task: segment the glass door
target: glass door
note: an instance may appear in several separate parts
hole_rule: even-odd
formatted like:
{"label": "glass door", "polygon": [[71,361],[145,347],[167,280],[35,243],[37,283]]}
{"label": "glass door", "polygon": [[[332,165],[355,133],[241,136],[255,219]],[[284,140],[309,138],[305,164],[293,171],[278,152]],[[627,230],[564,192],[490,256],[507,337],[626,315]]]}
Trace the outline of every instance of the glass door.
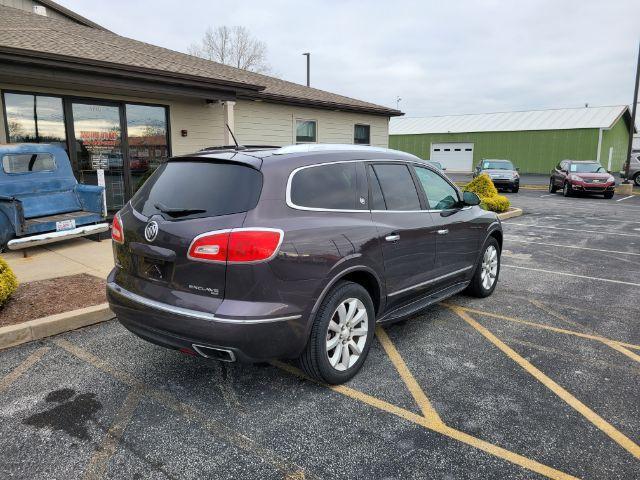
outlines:
{"label": "glass door", "polygon": [[76,164],[80,182],[88,184],[98,184],[98,171],[103,170],[105,184],[107,209],[111,214],[125,205],[126,197],[122,141],[122,131],[120,109],[119,105],[115,104],[72,102],[71,108],[73,119],[73,133]]}

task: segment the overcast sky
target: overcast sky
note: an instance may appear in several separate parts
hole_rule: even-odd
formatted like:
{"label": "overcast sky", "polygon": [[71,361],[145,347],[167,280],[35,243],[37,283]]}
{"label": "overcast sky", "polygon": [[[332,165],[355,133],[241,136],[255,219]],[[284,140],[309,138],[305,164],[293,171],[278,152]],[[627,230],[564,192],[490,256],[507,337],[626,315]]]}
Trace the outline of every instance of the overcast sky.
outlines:
{"label": "overcast sky", "polygon": [[183,52],[200,37],[208,26],[243,25],[268,46],[268,59],[273,69],[281,78],[298,83],[305,83],[305,60],[301,52],[312,51],[311,83],[314,87],[388,106],[395,106],[397,96],[401,97],[400,108],[409,116],[423,116],[569,107],[626,104],[631,104],[640,29],[640,0],[596,0],[410,1],[300,1],[208,0],[59,0],[60,3],[119,34]]}

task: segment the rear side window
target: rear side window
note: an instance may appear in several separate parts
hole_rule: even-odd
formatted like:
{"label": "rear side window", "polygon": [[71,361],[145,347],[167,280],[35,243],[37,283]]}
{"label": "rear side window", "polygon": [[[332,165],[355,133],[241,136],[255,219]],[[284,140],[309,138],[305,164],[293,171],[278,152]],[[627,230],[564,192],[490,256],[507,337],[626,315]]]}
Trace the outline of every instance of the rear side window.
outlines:
{"label": "rear side window", "polygon": [[171,162],[160,165],[134,196],[131,201],[132,207],[146,216],[161,214],[167,218],[192,218],[233,214],[250,210],[256,206],[262,187],[262,174],[253,168],[238,164],[201,161],[185,161]]}
{"label": "rear side window", "polygon": [[36,153],[32,154],[7,154],[2,157],[2,165],[5,173],[12,174],[47,171],[52,171],[56,169],[56,165],[53,155],[46,153]]}
{"label": "rear side window", "polygon": [[403,164],[377,164],[372,167],[378,180],[381,188],[384,201],[388,210],[420,210],[420,203],[417,191],[408,167]]}
{"label": "rear side window", "polygon": [[293,204],[300,207],[342,210],[353,210],[357,208],[356,163],[351,162],[347,163],[337,163],[304,168],[296,172],[291,179],[290,199]]}

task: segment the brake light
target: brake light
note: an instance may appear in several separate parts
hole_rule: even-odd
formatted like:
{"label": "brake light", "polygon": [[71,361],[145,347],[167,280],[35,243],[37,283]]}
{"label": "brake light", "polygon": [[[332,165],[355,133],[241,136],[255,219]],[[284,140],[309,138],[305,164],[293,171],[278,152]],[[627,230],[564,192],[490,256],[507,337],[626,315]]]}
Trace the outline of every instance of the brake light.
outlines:
{"label": "brake light", "polygon": [[120,244],[124,244],[124,235],[122,225],[118,212],[113,218],[111,234],[113,241]]}
{"label": "brake light", "polygon": [[255,228],[236,229],[210,232],[197,236],[192,242],[189,248],[188,255],[189,259],[198,261],[240,263],[252,263],[270,260],[277,252],[283,238],[283,232],[277,229]]}

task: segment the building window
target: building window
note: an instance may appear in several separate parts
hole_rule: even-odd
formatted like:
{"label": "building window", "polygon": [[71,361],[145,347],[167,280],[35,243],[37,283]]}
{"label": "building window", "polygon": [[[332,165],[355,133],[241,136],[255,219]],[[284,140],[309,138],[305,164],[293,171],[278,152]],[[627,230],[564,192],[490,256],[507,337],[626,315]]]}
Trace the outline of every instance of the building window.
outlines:
{"label": "building window", "polygon": [[314,120],[302,120],[298,119],[296,122],[296,143],[317,143],[317,122]]}
{"label": "building window", "polygon": [[27,142],[32,143],[54,143],[66,149],[66,135],[62,99],[58,97],[28,94],[7,93],[3,95],[6,112],[6,120],[9,143]]}
{"label": "building window", "polygon": [[355,124],[354,129],[354,144],[370,145],[370,125]]}
{"label": "building window", "polygon": [[134,193],[157,167],[168,159],[169,154],[167,130],[167,119],[165,107],[145,105],[126,104],[127,133],[129,150],[129,165],[132,181],[132,189]]}

